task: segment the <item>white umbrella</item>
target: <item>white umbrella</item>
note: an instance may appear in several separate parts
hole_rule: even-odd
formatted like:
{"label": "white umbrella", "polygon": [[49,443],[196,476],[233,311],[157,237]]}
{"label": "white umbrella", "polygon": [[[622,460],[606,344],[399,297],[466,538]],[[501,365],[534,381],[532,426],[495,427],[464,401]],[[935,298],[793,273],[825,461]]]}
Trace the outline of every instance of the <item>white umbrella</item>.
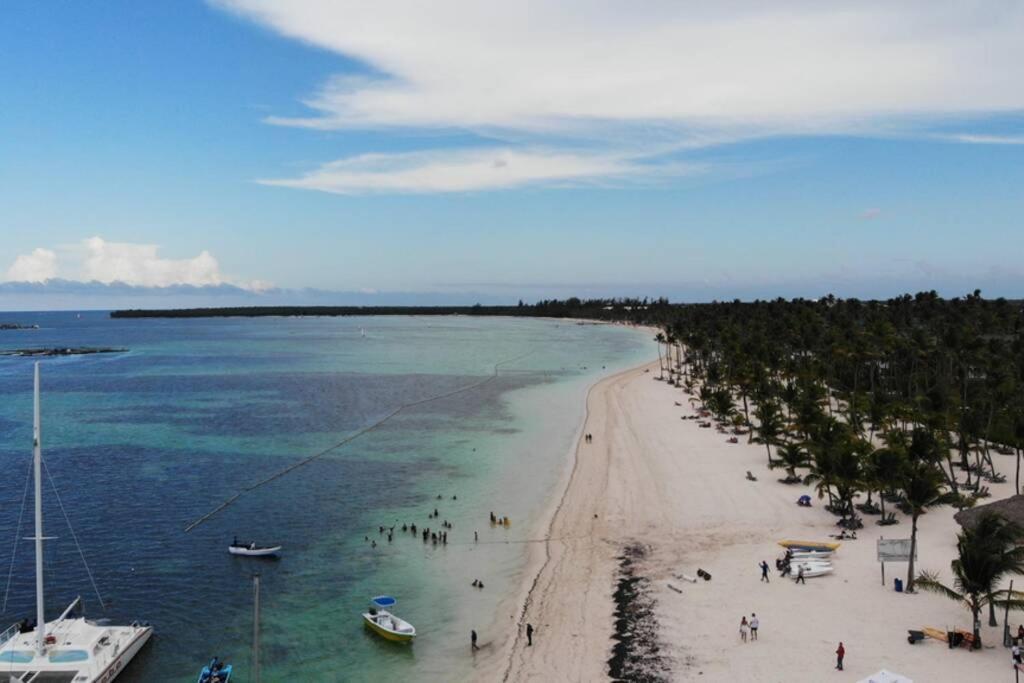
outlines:
{"label": "white umbrella", "polygon": [[858,683],[914,683],[911,679],[901,675],[885,670],[881,670],[859,681]]}

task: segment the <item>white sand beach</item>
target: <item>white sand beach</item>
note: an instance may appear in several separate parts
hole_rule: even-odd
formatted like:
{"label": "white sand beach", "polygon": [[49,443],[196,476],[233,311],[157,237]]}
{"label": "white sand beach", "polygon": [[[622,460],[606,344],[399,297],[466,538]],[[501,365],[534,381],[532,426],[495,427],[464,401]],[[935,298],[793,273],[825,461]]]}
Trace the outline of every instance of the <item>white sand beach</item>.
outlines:
{"label": "white sand beach", "polygon": [[[883,529],[869,516],[858,540],[844,542],[834,558],[835,573],[799,585],[778,575],[773,563],[783,550],[775,543],[782,538],[829,540],[837,521],[816,497],[810,510],[794,503],[809,488],[778,483],[782,470],[768,470],[763,445],[727,442],[727,436],[680,417],[694,414],[681,390],[657,380],[657,363],[602,380],[589,392],[587,421],[580,432],[593,434],[592,444],[579,441],[563,493],[552,505],[547,544],[538,543],[516,613],[521,615],[518,635],[495,639],[495,651],[479,663],[481,676],[489,680],[530,681],[592,681],[606,679],[613,635],[613,597],[621,553],[626,545],[639,544],[648,550],[636,569],[650,581],[666,678],[681,681],[784,681],[859,680],[885,667],[917,681],[1013,681],[1009,651],[1001,646],[1002,628],[983,628],[984,650],[948,649],[945,643],[929,639],[911,646],[907,641],[907,628],[971,628],[969,611],[938,595],[895,593],[892,577],[906,577],[906,564],[887,564],[884,587],[876,557],[876,539],[910,537],[909,519]],[[948,506],[924,514],[919,523],[919,569],[936,570],[948,581],[958,527]],[[742,643],[739,636],[739,620],[754,613],[761,619],[759,642]],[[846,648],[846,671],[836,672],[834,651],[841,640]],[[676,575],[695,575],[699,567],[710,573],[713,580],[688,583]],[[1013,494],[1013,484],[991,485],[994,500]],[[759,561],[771,564],[771,583],[760,582]],[[529,648],[522,630],[527,622],[535,626],[534,645]],[[1003,469],[1011,474],[1012,459],[1002,458]],[[1014,630],[1024,616],[1010,614]],[[759,480],[745,479],[749,469]]]}

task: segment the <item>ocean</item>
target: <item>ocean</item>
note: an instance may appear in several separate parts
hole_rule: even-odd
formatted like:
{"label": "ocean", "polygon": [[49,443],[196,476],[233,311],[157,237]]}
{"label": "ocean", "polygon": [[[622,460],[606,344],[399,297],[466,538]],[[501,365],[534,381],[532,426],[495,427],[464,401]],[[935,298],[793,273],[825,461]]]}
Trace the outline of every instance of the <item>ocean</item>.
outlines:
{"label": "ocean", "polygon": [[[655,358],[649,334],[624,327],[535,319],[438,317],[158,319],[114,320],[102,312],[1,314],[0,321],[40,325],[40,330],[0,330],[0,348],[99,346],[127,348],[123,353],[42,359],[43,456],[105,604],[103,610],[49,483],[44,485],[47,546],[47,616],[52,619],[79,594],[90,617],[152,622],[156,634],[118,681],[190,681],[214,654],[235,665],[238,682],[251,680],[252,573],[261,575],[261,668],[264,681],[470,680],[474,672],[468,632],[476,628],[483,644],[498,636],[497,605],[521,586],[528,544],[538,540],[535,527],[562,472],[582,418],[586,389],[598,378]],[[0,565],[7,586],[3,618],[11,623],[34,613],[34,572],[31,533],[31,493],[17,529],[31,459],[32,359],[0,356]],[[420,633],[412,647],[389,643],[363,629],[360,614],[379,593],[397,597],[396,613],[415,625]],[[285,546],[278,561],[230,557],[226,545],[235,538]],[[400,529],[403,523],[440,530],[447,520],[448,543],[435,545]],[[235,502],[186,533],[187,526],[241,491]],[[258,487],[250,487],[318,453],[324,454]],[[512,518],[509,527],[490,525],[489,512]],[[390,543],[378,528],[396,526]]]}

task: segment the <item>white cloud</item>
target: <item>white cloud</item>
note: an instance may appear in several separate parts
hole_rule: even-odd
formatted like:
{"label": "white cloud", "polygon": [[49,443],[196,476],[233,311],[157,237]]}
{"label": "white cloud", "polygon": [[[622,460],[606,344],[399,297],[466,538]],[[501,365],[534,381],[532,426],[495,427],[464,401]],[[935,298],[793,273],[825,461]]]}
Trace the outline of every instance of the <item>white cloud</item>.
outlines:
{"label": "white cloud", "polygon": [[57,272],[57,256],[55,252],[44,248],[36,248],[31,253],[19,255],[7,271],[6,275],[7,281],[30,282],[42,282],[54,278]]}
{"label": "white cloud", "polygon": [[768,3],[750,0],[715,3],[654,0],[643,5],[572,0],[555,3],[491,3],[474,0],[430,2],[364,2],[357,0],[216,0],[219,4],[293,38],[363,61],[380,75],[333,77],[307,102],[318,114],[307,118],[274,118],[276,123],[327,128],[398,126],[492,128],[516,130],[573,129],[586,122],[670,123],[700,129],[847,130],[903,116],[1024,110],[1020,65],[1024,63],[1024,6],[1010,2],[869,1],[843,4],[792,0]]}
{"label": "white cloud", "polygon": [[873,220],[877,218],[882,214],[882,209],[874,207],[872,208],[867,208],[860,212],[859,217],[862,220],[868,221]]}
{"label": "white cloud", "polygon": [[220,273],[218,262],[208,251],[203,251],[192,259],[162,259],[158,255],[159,245],[108,242],[99,237],[93,237],[84,241],[86,252],[83,263],[85,279],[104,283],[121,282],[132,285],[160,287],[181,284],[197,286],[219,285],[226,282]]}
{"label": "white cloud", "polygon": [[[652,166],[638,163],[624,156],[530,149],[490,148],[486,149],[452,150],[399,154],[368,154],[328,163],[298,179],[261,180],[266,184],[346,194],[374,192],[392,192],[403,193],[471,191],[518,187],[538,183],[578,184],[630,179],[652,174]],[[697,171],[697,165],[664,164],[657,167],[659,173],[671,172],[678,174]]]}
{"label": "white cloud", "polygon": [[[212,287],[228,285],[255,292],[267,291],[275,286],[271,283],[258,280],[244,282],[231,279],[222,274],[217,260],[210,252],[203,250],[193,258],[171,259],[159,257],[159,245],[107,241],[96,235],[73,246],[65,245],[61,247],[63,277],[106,284],[119,283],[136,287],[162,288],[183,285],[198,287]],[[7,281],[42,282],[58,277],[57,254],[49,249],[37,248],[30,254],[19,255],[7,272]]]}

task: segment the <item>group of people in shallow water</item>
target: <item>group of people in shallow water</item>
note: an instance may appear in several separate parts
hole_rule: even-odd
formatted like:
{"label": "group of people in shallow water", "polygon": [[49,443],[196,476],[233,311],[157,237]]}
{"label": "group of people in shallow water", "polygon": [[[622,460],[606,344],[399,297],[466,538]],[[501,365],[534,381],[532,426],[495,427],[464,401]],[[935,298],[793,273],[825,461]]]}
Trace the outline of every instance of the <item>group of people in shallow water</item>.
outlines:
{"label": "group of people in shallow water", "polygon": [[[441,527],[446,531],[439,531],[426,527],[420,528],[414,523],[403,523],[400,530],[404,533],[410,533],[414,536],[420,535],[424,543],[430,542],[434,545],[448,545],[448,530],[453,529],[453,524],[446,519],[441,522]],[[388,543],[392,542],[397,524],[389,527],[381,524],[378,528],[379,535],[385,536]],[[429,519],[440,519],[439,509],[435,508],[428,515]],[[368,536],[364,536],[364,541],[369,542],[372,548],[377,548],[377,541]],[[450,500],[457,500],[457,495],[452,495]],[[474,532],[474,541],[478,540],[477,532]],[[444,498],[439,494],[436,499],[440,500]]]}
{"label": "group of people in shallow water", "polygon": [[490,513],[490,523],[493,525],[508,527],[511,522],[510,518],[506,516],[501,517],[497,517],[492,510]]}

